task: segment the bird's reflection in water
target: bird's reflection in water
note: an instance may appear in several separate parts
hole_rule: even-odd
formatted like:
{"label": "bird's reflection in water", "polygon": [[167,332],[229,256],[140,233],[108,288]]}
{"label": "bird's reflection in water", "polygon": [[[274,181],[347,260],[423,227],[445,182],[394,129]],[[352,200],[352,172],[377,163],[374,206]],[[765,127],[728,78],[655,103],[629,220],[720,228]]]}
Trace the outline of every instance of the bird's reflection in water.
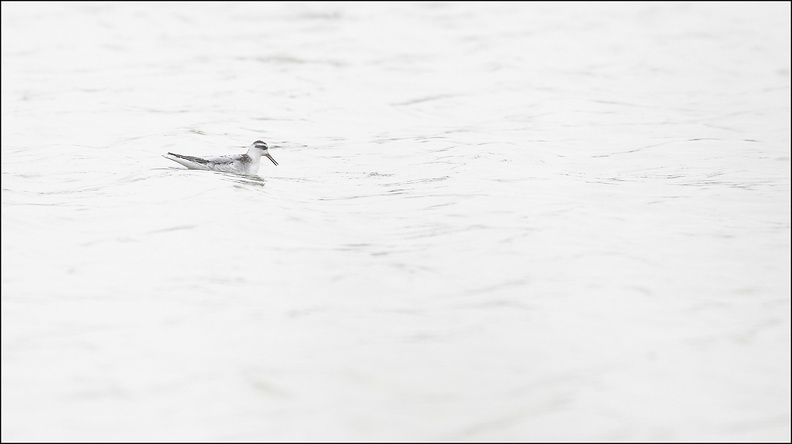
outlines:
{"label": "bird's reflection in water", "polygon": [[260,187],[264,187],[266,183],[266,179],[259,176],[253,176],[239,175],[231,173],[226,173],[216,172],[221,178],[223,180],[232,182],[236,184],[235,186],[239,188]]}

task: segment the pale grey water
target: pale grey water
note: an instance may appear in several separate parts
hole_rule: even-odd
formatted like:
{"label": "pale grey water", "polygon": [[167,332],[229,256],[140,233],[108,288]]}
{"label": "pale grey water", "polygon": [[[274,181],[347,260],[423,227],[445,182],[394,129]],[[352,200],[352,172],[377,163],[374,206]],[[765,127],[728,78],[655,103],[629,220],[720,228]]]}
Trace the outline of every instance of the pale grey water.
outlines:
{"label": "pale grey water", "polygon": [[[2,440],[594,440],[790,440],[790,3],[667,4],[445,3],[24,4],[3,2],[2,7]],[[187,170],[161,157],[167,150],[192,155],[240,153],[255,139],[266,140],[279,167],[263,161],[258,179]]]}

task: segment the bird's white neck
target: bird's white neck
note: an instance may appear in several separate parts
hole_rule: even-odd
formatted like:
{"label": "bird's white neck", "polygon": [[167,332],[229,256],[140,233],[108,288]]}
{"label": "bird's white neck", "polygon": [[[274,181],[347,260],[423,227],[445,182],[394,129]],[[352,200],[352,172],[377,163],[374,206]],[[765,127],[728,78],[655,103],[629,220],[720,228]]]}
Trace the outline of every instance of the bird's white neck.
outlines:
{"label": "bird's white neck", "polygon": [[262,150],[259,149],[254,147],[252,147],[248,149],[247,154],[250,158],[256,160],[256,161],[260,159],[260,158],[263,154]]}

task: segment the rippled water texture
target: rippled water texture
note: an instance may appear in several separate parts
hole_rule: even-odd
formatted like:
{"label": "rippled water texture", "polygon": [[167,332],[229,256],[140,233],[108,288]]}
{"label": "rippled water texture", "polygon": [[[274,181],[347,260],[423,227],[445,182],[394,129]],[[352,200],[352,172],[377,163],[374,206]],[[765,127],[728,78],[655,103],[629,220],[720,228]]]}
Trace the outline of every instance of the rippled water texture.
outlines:
{"label": "rippled water texture", "polygon": [[[721,440],[790,440],[790,3],[373,3],[3,4],[2,9],[2,440],[96,440],[486,440]],[[257,178],[188,170],[160,156],[168,151],[191,155],[238,154],[255,139],[266,140],[279,166],[263,161]]]}

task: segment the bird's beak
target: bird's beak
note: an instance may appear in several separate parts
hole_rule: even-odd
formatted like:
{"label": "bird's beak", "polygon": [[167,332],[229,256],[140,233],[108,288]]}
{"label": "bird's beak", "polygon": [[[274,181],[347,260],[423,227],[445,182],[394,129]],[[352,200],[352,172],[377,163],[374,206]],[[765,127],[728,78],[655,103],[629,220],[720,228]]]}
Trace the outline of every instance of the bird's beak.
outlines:
{"label": "bird's beak", "polygon": [[265,156],[269,158],[277,167],[278,164],[276,160],[268,153],[266,153]]}

